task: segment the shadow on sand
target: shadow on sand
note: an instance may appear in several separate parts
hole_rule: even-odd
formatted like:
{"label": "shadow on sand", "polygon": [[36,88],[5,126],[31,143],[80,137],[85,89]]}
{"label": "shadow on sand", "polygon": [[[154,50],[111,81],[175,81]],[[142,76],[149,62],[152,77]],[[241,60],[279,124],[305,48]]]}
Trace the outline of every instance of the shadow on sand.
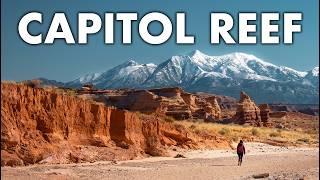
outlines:
{"label": "shadow on sand", "polygon": [[239,166],[235,164],[230,164],[232,165],[228,164],[214,164],[209,166],[231,166],[229,167],[235,166]]}

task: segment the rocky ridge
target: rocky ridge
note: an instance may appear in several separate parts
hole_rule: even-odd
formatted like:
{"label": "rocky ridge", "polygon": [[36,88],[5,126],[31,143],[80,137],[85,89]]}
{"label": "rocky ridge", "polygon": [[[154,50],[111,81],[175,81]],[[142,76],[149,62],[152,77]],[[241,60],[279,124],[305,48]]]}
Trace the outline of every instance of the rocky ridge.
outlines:
{"label": "rocky ridge", "polygon": [[184,148],[198,148],[205,147],[209,148],[218,147],[226,147],[230,144],[221,137],[215,136],[208,136],[200,137],[194,135],[184,128],[171,123],[165,122],[155,116],[142,115],[108,106],[103,104],[79,98],[75,96],[65,94],[53,89],[45,89],[33,87],[22,84],[1,83],[1,166],[8,165],[12,166],[19,165],[25,165],[37,163],[50,163],[93,162],[99,160],[121,160],[138,158],[147,154],[154,155],[165,155],[165,147],[176,146]]}

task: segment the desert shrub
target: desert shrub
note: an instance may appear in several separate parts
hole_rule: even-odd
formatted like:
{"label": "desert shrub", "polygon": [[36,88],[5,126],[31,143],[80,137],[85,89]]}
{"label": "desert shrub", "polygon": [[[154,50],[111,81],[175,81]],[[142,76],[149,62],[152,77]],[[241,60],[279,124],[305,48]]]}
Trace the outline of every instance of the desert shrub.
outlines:
{"label": "desert shrub", "polygon": [[196,127],[196,125],[192,124],[192,126],[191,124],[189,128],[191,129],[195,129]]}
{"label": "desert shrub", "polygon": [[277,132],[273,132],[268,135],[271,137],[280,137],[281,135],[281,133]]}
{"label": "desert shrub", "polygon": [[191,122],[196,123],[197,123],[197,119],[191,119]]}
{"label": "desert shrub", "polygon": [[195,129],[195,131],[193,131],[197,134],[200,134],[201,131],[199,129]]}
{"label": "desert shrub", "polygon": [[304,137],[304,138],[297,139],[297,141],[304,142],[305,143],[309,143],[310,142],[309,138]]}
{"label": "desert shrub", "polygon": [[252,128],[251,130],[251,134],[254,136],[260,136],[260,131],[256,128]]}
{"label": "desert shrub", "polygon": [[58,94],[63,94],[64,92],[64,90],[60,88],[56,88],[55,87],[54,92]]}
{"label": "desert shrub", "polygon": [[223,127],[221,130],[220,129],[218,133],[221,135],[225,135],[225,136],[230,134],[230,132],[229,128],[227,128]]}
{"label": "desert shrub", "polygon": [[181,131],[185,130],[185,126],[184,126],[180,124],[174,124],[175,129],[181,132]]}
{"label": "desert shrub", "polygon": [[[262,127],[251,127],[253,126],[246,127],[238,125],[232,124],[205,123],[200,123],[198,122],[194,123],[191,120],[187,121],[176,121],[173,123],[181,124],[188,129],[195,127],[192,131],[198,135],[202,135],[206,133],[214,136],[219,135],[223,135],[226,140],[230,141],[237,142],[241,139],[252,141],[268,142],[269,143],[274,141],[278,143],[281,141],[289,143],[303,143],[303,141],[309,141],[307,140],[302,140],[302,138],[306,137],[310,140],[308,144],[315,144],[319,142],[318,134],[307,134],[304,132],[298,132],[292,129],[286,130],[282,129],[278,130],[274,128]],[[258,136],[254,136],[255,133]],[[300,138],[300,141],[296,140]],[[257,133],[254,131],[258,131]]]}
{"label": "desert shrub", "polygon": [[305,131],[305,133],[310,134],[318,134],[317,131],[317,129],[315,128],[313,129],[309,129]]}
{"label": "desert shrub", "polygon": [[66,94],[69,96],[75,96],[76,95],[76,91],[74,90],[67,90]]}
{"label": "desert shrub", "polygon": [[171,123],[175,121],[175,119],[173,117],[167,116],[164,118],[165,121]]}
{"label": "desert shrub", "polygon": [[233,138],[232,136],[232,141],[234,142],[238,142],[239,138],[238,136],[234,136]]}
{"label": "desert shrub", "polygon": [[281,129],[277,129],[277,133],[280,133],[281,135],[282,130]]}

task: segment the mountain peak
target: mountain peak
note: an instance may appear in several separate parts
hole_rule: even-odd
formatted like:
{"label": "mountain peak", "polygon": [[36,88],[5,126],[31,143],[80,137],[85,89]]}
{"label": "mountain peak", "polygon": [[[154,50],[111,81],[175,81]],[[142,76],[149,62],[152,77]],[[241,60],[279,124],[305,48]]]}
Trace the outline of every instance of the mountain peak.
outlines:
{"label": "mountain peak", "polygon": [[123,65],[130,66],[134,66],[139,65],[139,63],[131,59],[123,63]]}
{"label": "mountain peak", "polygon": [[319,76],[319,67],[316,67],[312,69],[311,72],[313,76]]}
{"label": "mountain peak", "polygon": [[188,56],[193,57],[199,57],[208,56],[200,51],[201,50],[195,49],[197,50],[194,50],[189,53],[188,52]]}

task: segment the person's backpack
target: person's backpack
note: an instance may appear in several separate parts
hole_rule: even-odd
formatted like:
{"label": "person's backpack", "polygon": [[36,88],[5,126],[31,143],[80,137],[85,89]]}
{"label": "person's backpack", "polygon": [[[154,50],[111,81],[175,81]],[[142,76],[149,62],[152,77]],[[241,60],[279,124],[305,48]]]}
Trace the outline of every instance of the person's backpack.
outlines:
{"label": "person's backpack", "polygon": [[237,153],[244,153],[244,145],[239,143],[237,147]]}

